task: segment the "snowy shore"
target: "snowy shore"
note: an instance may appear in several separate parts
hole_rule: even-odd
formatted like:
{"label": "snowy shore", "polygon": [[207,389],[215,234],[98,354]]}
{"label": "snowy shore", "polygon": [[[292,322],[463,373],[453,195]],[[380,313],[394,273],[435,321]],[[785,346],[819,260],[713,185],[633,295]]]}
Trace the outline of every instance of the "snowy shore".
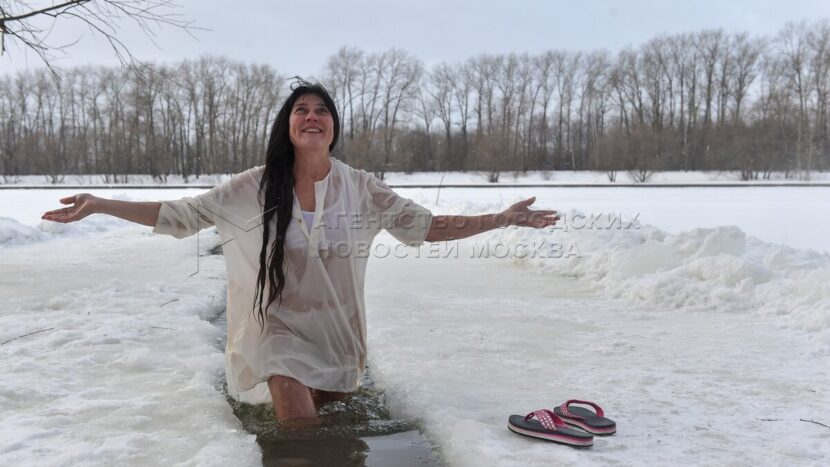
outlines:
{"label": "snowy shore", "polygon": [[[656,184],[740,184],[791,183],[795,184],[824,183],[830,182],[830,172],[813,172],[805,177],[788,177],[784,172],[772,172],[768,178],[749,181],[742,181],[740,171],[664,171],[652,173],[646,182],[638,182],[626,171],[617,171],[615,181],[610,181],[607,172],[593,171],[538,171],[518,172],[506,171],[500,173],[499,180],[495,185],[527,184],[578,184],[607,185],[611,186],[636,183],[645,185]],[[106,185],[162,186],[166,185],[183,186],[189,185],[204,186],[212,186],[230,178],[228,174],[207,174],[193,177],[184,178],[178,175],[170,175],[163,180],[147,175],[132,175],[117,177],[98,175],[62,175],[55,178],[42,175],[7,176],[0,179],[0,187],[25,186],[81,185],[92,187]],[[491,184],[488,179],[489,173],[480,171],[458,172],[419,172],[415,173],[387,172],[384,179],[388,184],[398,186],[427,184],[462,185]]]}
{"label": "snowy shore", "polygon": [[[830,425],[830,256],[826,252],[827,205],[824,188],[760,189],[744,199],[736,190],[717,200],[700,190],[667,196],[658,190],[623,195],[617,190],[595,198],[564,189],[540,192],[538,207],[564,207],[566,230],[503,229],[437,249],[404,250],[404,255],[380,254],[370,260],[367,275],[370,359],[375,380],[389,394],[391,407],[403,417],[417,417],[450,466],[573,465],[820,465],[830,457],[830,430],[812,421]],[[224,269],[220,257],[205,255],[215,234],[180,240],[151,235],[147,229],[99,216],[68,226],[37,222],[37,213],[54,205],[57,192],[0,195],[0,288],[0,373],[0,464],[55,465],[149,464],[160,465],[259,465],[261,454],[253,436],[243,430],[216,386],[221,379],[222,357],[217,329],[207,322],[224,307]],[[553,406],[573,397],[595,399],[618,421],[619,433],[583,451],[527,440],[506,431],[507,416]],[[448,189],[438,194],[429,190],[400,190],[437,213],[490,212],[533,192],[507,188],[500,190]],[[579,215],[603,212],[621,214],[618,227],[576,225]],[[145,200],[196,193],[196,189],[141,193]],[[505,245],[511,254],[482,256],[482,245]],[[376,252],[394,251],[394,239],[382,233]],[[773,214],[777,209],[790,216],[786,222]],[[578,254],[567,255],[569,245],[578,245]],[[538,245],[564,244],[560,251]],[[137,199],[136,192],[116,195]],[[783,240],[774,244],[760,235]]]}
{"label": "snowy shore", "polygon": [[224,266],[220,257],[199,257],[199,274],[190,277],[196,266],[196,244],[152,235],[145,228],[98,224],[91,218],[83,230],[70,227],[59,233],[30,234],[29,238],[42,240],[19,246],[0,245],[0,288],[3,298],[0,308],[0,356],[0,465],[88,466],[103,465],[259,465],[260,455],[254,436],[244,431],[219,390],[224,370],[223,349],[216,345],[220,332],[207,321],[224,309]]}
{"label": "snowy shore", "polygon": [[[468,467],[650,465],[756,466],[761,465],[818,466],[830,458],[830,430],[809,420],[830,425],[829,354],[817,348],[814,333],[785,326],[791,317],[760,315],[748,310],[690,310],[641,301],[607,298],[584,280],[552,274],[528,264],[516,264],[500,259],[472,259],[462,253],[458,259],[384,258],[370,264],[367,282],[385,286],[368,290],[369,331],[373,370],[377,381],[398,404],[394,407],[400,414],[421,417],[427,436],[437,442],[448,465]],[[569,398],[595,400],[619,426],[617,435],[596,439],[591,450],[577,450],[520,437],[506,431],[507,416],[559,405]],[[830,308],[824,298],[824,319]]]}

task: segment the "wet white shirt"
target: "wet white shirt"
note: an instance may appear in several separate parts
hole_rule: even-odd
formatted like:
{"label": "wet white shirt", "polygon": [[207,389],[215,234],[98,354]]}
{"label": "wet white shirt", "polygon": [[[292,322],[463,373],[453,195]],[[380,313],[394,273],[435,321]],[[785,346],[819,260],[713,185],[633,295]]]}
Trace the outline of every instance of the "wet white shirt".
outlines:
{"label": "wet white shirt", "polygon": [[[258,189],[264,166],[248,170],[199,196],[163,202],[154,231],[182,238],[196,233],[205,227],[215,226],[220,234],[227,271],[227,323],[226,372],[230,396],[251,403],[271,402],[266,380],[273,375],[290,376],[308,387],[329,391],[350,392],[355,390],[365,365],[366,339],[364,292],[365,271],[372,241],[383,228],[403,243],[414,247],[423,243],[431,223],[432,213],[411,200],[400,197],[376,177],[331,158],[331,172],[322,180],[314,183],[316,205],[310,224],[304,217],[295,193],[292,218],[286,234],[284,254],[286,277],[281,303],[277,300],[267,309],[268,319],[263,333],[252,311],[262,242],[262,204]],[[276,228],[276,216],[272,221],[268,253]]]}

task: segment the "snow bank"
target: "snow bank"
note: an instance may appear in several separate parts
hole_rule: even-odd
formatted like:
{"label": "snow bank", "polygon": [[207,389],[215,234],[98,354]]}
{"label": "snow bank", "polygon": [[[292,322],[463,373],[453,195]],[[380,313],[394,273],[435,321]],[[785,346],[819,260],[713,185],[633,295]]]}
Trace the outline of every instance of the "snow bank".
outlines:
{"label": "snow bank", "polygon": [[46,236],[43,232],[35,228],[23,225],[14,219],[6,217],[0,217],[0,246],[25,244],[43,240]]}
{"label": "snow bank", "polygon": [[[467,250],[440,260],[425,256],[372,258],[367,273],[369,360],[376,383],[383,387],[395,416],[419,417],[429,438],[437,442],[446,465],[509,467],[640,465],[823,465],[830,454],[826,428],[806,420],[827,424],[830,402],[826,384],[830,355],[816,352],[803,331],[778,324],[778,316],[760,316],[753,312],[692,311],[657,307],[647,296],[637,300],[606,298],[602,287],[583,277],[567,277],[520,260],[516,266],[498,258],[469,257]],[[597,401],[618,424],[616,436],[597,438],[592,449],[579,450],[517,436],[506,429],[507,416],[553,407],[571,398]],[[652,269],[675,268],[687,261],[670,246],[663,249],[645,247],[642,252],[654,252],[629,273],[649,276]],[[710,259],[740,251],[740,245],[726,228],[697,243],[698,251]],[[758,275],[750,269],[746,272],[707,272],[709,281],[737,282],[741,277]],[[609,249],[621,253],[634,248],[639,239],[619,237],[619,244]],[[747,241],[744,256],[755,248]],[[610,285],[620,279],[599,279]],[[765,284],[780,281],[774,275]],[[394,242],[388,235],[378,240]]]}
{"label": "snow bank", "polygon": [[[47,210],[62,207],[56,200],[60,197],[48,192],[48,204],[40,205],[37,199],[41,193],[27,193],[29,196],[26,204],[19,204],[16,208],[8,210],[11,215],[16,217],[0,217],[0,246],[23,245],[56,238],[77,236],[84,237],[130,226],[130,222],[110,216],[99,214],[91,215],[79,222],[64,224],[55,222],[39,220],[41,214]],[[134,199],[121,193],[116,193],[110,198],[129,201]],[[20,222],[21,219],[28,219],[30,225]],[[30,202],[31,198],[35,198],[35,202]]]}
{"label": "snow bank", "polygon": [[694,230],[671,235],[651,226],[642,226],[638,229],[609,229],[535,232],[525,229],[504,230],[493,235],[493,239],[507,243],[540,241],[544,239],[562,242],[565,252],[573,245],[578,246],[579,254],[566,257],[535,257],[513,258],[516,262],[533,264],[546,272],[578,277],[613,298],[623,298],[646,304],[656,311],[667,309],[774,314],[807,331],[818,332],[824,345],[830,347],[830,255],[802,251],[758,241],[733,226]]}
{"label": "snow bank", "polygon": [[245,432],[220,390],[224,378],[223,331],[207,321],[222,313],[225,303],[224,265],[221,256],[199,257],[198,274],[194,275],[196,252],[188,242],[149,234],[137,226],[79,240],[74,235],[3,251],[3,268],[0,272],[0,290],[5,298],[0,309],[0,399],[0,465],[82,466],[87,465],[259,465],[262,459],[253,435]]}
{"label": "snow bank", "polygon": [[41,221],[34,227],[22,224],[15,219],[0,216],[0,246],[23,245],[61,237],[81,236],[81,237],[129,226],[129,222],[108,216],[93,216],[81,222],[66,224],[47,221]]}
{"label": "snow bank", "polygon": [[53,236],[85,236],[93,234],[100,233],[119,228],[127,227],[131,225],[128,221],[105,215],[92,215],[79,222],[75,222],[66,224],[47,221],[42,221],[37,224],[37,229]]}
{"label": "snow bank", "polygon": [[[817,334],[822,348],[830,350],[830,255],[763,242],[747,235],[737,227],[702,228],[674,234],[614,214],[589,214],[572,211],[565,213],[559,226],[542,230],[509,228],[492,231],[477,241],[511,246],[510,259],[516,263],[536,267],[547,273],[579,278],[609,298],[621,298],[647,305],[654,310],[679,309],[694,312],[760,313],[778,316],[783,322]],[[562,247],[550,254],[550,244],[557,244]],[[516,245],[529,245],[522,251],[516,251]]]}
{"label": "snow bank", "polygon": [[[824,428],[799,421],[827,412],[825,356],[806,359],[801,331],[767,327],[780,321],[828,343],[828,255],[761,242],[735,227],[698,228],[675,234],[625,218],[612,222],[597,220],[588,229],[575,211],[568,211],[564,230],[503,229],[469,239],[468,245],[500,243],[514,248],[507,259],[527,270],[483,269],[479,261],[450,268],[449,261],[424,263],[420,268],[392,259],[401,275],[381,274],[368,282],[370,355],[376,378],[403,410],[421,418],[451,465],[548,465],[552,462],[574,465],[641,464],[646,457],[656,464],[695,463],[723,465],[740,458],[753,465],[768,459],[783,464],[816,462],[827,453]],[[243,431],[215,386],[221,378],[220,332],[205,321],[222,310],[224,279],[220,258],[202,258],[194,277],[194,243],[149,235],[147,227],[118,228],[120,221],[94,216],[81,223],[27,228],[11,221],[1,224],[26,246],[2,250],[0,321],[0,343],[37,330],[48,330],[0,345],[0,464],[72,465],[113,464],[172,465],[255,465],[261,462],[254,438]],[[572,394],[603,402],[621,423],[621,433],[584,452],[542,444],[509,434],[503,424],[507,415],[559,403]],[[412,197],[438,213],[499,211],[515,199],[474,199],[472,190],[464,190],[455,201],[435,207],[426,191]],[[544,241],[562,244],[560,249],[533,248]],[[701,323],[707,314],[720,313],[716,324]],[[498,296],[498,287],[513,289],[511,296]],[[768,313],[774,319],[754,320],[745,318]],[[452,273],[436,282],[436,269]],[[522,255],[514,254],[519,244],[528,244]],[[38,236],[54,240],[37,245]]]}
{"label": "snow bank", "polygon": [[[624,214],[618,218],[570,210],[558,229],[504,228],[433,250],[429,244],[403,257],[382,256],[371,259],[367,273],[369,360],[376,382],[384,388],[395,416],[418,417],[429,438],[439,443],[442,459],[452,466],[646,465],[818,465],[830,455],[826,428],[807,421],[827,423],[830,401],[826,389],[830,327],[830,255],[763,242],[730,225],[669,233]],[[571,398],[598,401],[620,428],[615,437],[597,438],[591,450],[577,450],[520,437],[506,431],[507,416],[555,406]],[[473,200],[471,189],[436,207],[425,193],[411,192],[412,198],[441,214],[497,212],[518,199],[518,192],[498,202]],[[391,236],[382,234],[377,242],[395,243]],[[538,204],[553,207],[554,196]]]}

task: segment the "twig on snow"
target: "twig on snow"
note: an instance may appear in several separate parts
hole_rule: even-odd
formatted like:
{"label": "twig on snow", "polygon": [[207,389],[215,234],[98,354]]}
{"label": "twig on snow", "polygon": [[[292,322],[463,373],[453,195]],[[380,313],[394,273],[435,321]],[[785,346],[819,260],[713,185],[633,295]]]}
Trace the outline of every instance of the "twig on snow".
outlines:
{"label": "twig on snow", "polygon": [[31,332],[2,342],[0,345],[4,345],[10,342],[35,334],[42,332],[48,331],[53,329],[55,328],[45,328],[47,329],[43,329]]}
{"label": "twig on snow", "polygon": [[817,421],[806,419],[798,419],[803,422],[813,423],[822,426],[826,428],[830,428],[830,426],[829,426]]}

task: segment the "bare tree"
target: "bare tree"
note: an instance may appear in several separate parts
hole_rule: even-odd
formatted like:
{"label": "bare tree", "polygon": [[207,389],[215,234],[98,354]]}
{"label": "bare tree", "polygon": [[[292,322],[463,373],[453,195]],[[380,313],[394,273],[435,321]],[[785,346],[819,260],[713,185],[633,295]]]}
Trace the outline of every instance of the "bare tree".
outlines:
{"label": "bare tree", "polygon": [[[697,38],[691,35],[684,35],[675,45],[681,49],[676,53],[678,70],[685,85],[686,92],[682,94],[685,105],[681,104],[681,119],[682,143],[681,150],[683,161],[682,170],[694,170],[697,166],[697,151],[693,146],[694,131],[697,132],[699,109],[699,99],[698,88],[701,52],[694,45]],[[683,115],[686,117],[684,122]]]}
{"label": "bare tree", "polygon": [[463,63],[455,66],[451,75],[453,87],[453,94],[459,119],[458,124],[461,134],[461,142],[462,146],[458,166],[462,170],[464,170],[467,157],[469,153],[469,133],[468,131],[470,118],[470,98],[473,88],[471,79],[469,75],[468,68]]}
{"label": "bare tree", "polygon": [[[362,90],[358,85],[358,79],[361,70],[365,65],[365,56],[364,52],[356,48],[341,47],[336,54],[329,58],[326,68],[326,80],[341,113],[341,135],[344,135],[341,151],[347,158],[349,141],[353,140],[356,135],[355,101]],[[348,132],[345,130],[348,122]]]}
{"label": "bare tree", "polygon": [[583,159],[588,158],[604,135],[606,119],[609,108],[610,94],[610,88],[608,84],[608,72],[610,65],[607,52],[602,50],[588,54],[585,59],[582,74],[580,97],[580,120],[584,120],[580,134],[584,136],[584,146],[581,151]]}
{"label": "bare tree", "polygon": [[[813,144],[816,151],[824,156],[824,168],[830,167],[830,128],[828,124],[828,106],[830,98],[830,21],[824,19],[813,26],[808,37],[808,43],[810,58],[810,84],[815,99],[814,110],[813,133],[814,137]],[[813,166],[811,157],[807,167]]]}
{"label": "bare tree", "polygon": [[397,49],[391,49],[383,54],[382,60],[388,68],[384,74],[382,106],[383,112],[384,143],[383,150],[383,162],[379,174],[382,180],[385,171],[389,168],[392,157],[393,141],[401,112],[406,111],[409,105],[417,95],[417,86],[423,72],[423,66],[421,62],[407,52]]}
{"label": "bare tree", "polygon": [[549,159],[548,145],[549,123],[549,109],[552,104],[552,99],[557,86],[558,75],[554,72],[555,64],[562,60],[563,52],[548,51],[535,59],[537,80],[541,89],[540,104],[542,108],[542,112],[540,124],[540,144],[541,152],[540,157],[542,166],[547,169],[553,168],[553,164]]}
{"label": "bare tree", "polygon": [[432,101],[429,105],[434,111],[443,124],[445,136],[445,161],[451,161],[453,151],[452,142],[453,118],[453,107],[452,107],[455,88],[453,80],[453,69],[448,65],[444,63],[435,66],[429,76],[429,91]]}
{"label": "bare tree", "polygon": [[507,56],[496,56],[496,71],[495,80],[498,93],[500,97],[500,105],[497,111],[501,116],[500,120],[497,124],[498,132],[500,136],[497,140],[504,146],[498,148],[501,155],[509,159],[515,164],[515,154],[512,153],[512,148],[511,141],[513,137],[513,131],[512,122],[514,118],[515,106],[514,100],[517,99],[519,80],[518,76],[519,72],[519,67],[518,58],[514,53]]}
{"label": "bare tree", "polygon": [[56,73],[52,63],[57,54],[65,54],[67,49],[75,43],[61,44],[52,42],[48,36],[54,24],[72,21],[79,22],[107,42],[122,65],[136,65],[140,63],[117,34],[122,22],[131,21],[139,27],[149,40],[153,41],[155,33],[160,27],[171,26],[191,33],[195,28],[190,21],[184,19],[176,12],[177,6],[174,2],[167,0],[69,0],[38,8],[21,0],[0,0],[0,54],[7,52],[6,42],[18,45],[23,49],[33,50],[49,69]]}
{"label": "bare tree", "polygon": [[532,127],[531,127],[533,112],[532,93],[531,89],[533,85],[534,78],[531,58],[528,54],[523,54],[518,57],[518,75],[517,92],[518,98],[515,105],[515,116],[513,120],[513,146],[512,151],[514,159],[518,159],[514,166],[518,170],[523,172],[528,170],[526,145],[522,141],[523,137],[529,139],[532,137]]}
{"label": "bare tree", "polygon": [[577,53],[560,56],[554,67],[554,72],[556,76],[556,82],[558,105],[556,140],[556,154],[561,160],[569,155],[571,170],[575,170],[575,156],[571,143],[571,111],[576,89],[575,81],[581,61],[581,55]]}
{"label": "bare tree", "polygon": [[407,167],[412,167],[416,165],[426,170],[441,170],[441,162],[435,155],[433,148],[432,135],[431,131],[433,122],[440,112],[439,108],[432,95],[430,95],[425,84],[421,83],[418,87],[417,103],[413,110],[413,114],[420,118],[424,124],[426,143],[426,153],[418,155],[413,154],[409,157],[420,160],[411,160]]}
{"label": "bare tree", "polygon": [[[806,177],[811,169],[830,169],[830,121],[830,21],[789,25],[766,47],[766,39],[714,31],[657,37],[638,47],[624,49],[612,60],[605,51],[578,53],[551,50],[535,56],[511,54],[480,55],[458,63],[436,65],[426,77],[419,59],[402,50],[371,54],[355,48],[342,48],[327,60],[325,80],[341,112],[341,143],[337,156],[381,175],[387,170],[483,170],[492,182],[505,170],[595,169],[605,171],[612,181],[621,169],[642,182],[658,169],[739,170],[744,179],[767,177],[774,169]],[[270,125],[284,89],[284,79],[269,66],[244,64],[222,57],[207,57],[165,66],[147,64],[140,75],[129,69],[90,67],[71,69],[62,81],[52,80],[47,71],[28,71],[0,79],[0,169],[5,180],[29,173],[49,174],[52,182],[69,173],[97,173],[107,181],[125,180],[132,173],[148,173],[160,179],[174,173],[189,177],[203,173],[236,172],[263,160]]]}
{"label": "bare tree", "polygon": [[734,64],[733,71],[734,75],[732,79],[734,104],[732,115],[733,122],[739,122],[741,119],[741,108],[750,87],[756,78],[759,72],[759,60],[764,50],[765,45],[763,41],[759,40],[750,39],[747,34],[738,34],[732,38],[731,45],[732,60]]}
{"label": "bare tree", "polygon": [[[781,58],[785,66],[784,71],[797,100],[798,117],[796,125],[796,144],[794,169],[799,176],[803,176],[803,170],[811,168],[812,152],[808,144],[809,140],[808,101],[810,97],[808,45],[808,30],[805,24],[788,23],[777,37],[777,44]],[[804,162],[805,154],[808,161]]]}

